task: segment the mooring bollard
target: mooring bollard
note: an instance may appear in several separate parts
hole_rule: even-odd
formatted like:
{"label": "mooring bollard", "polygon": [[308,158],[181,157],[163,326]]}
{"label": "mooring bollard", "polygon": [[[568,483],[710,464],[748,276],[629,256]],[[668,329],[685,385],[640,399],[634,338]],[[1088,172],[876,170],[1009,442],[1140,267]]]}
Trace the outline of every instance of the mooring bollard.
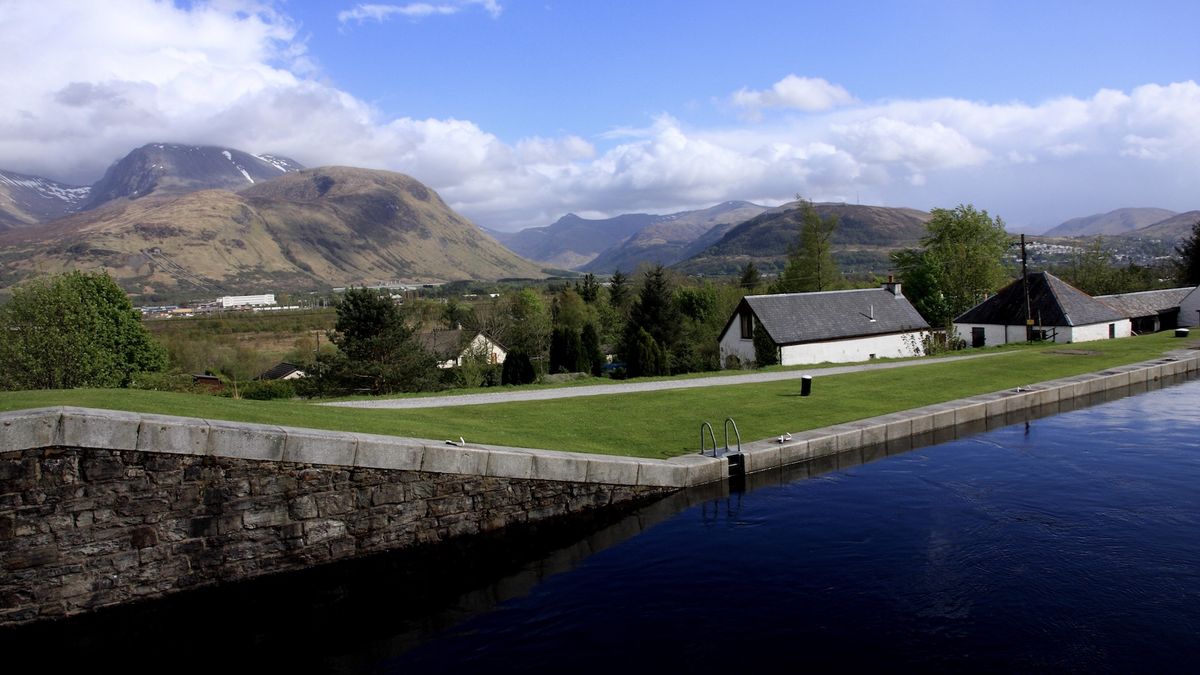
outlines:
{"label": "mooring bollard", "polygon": [[809,396],[811,392],[812,384],[812,376],[808,375],[804,375],[801,379],[802,379],[801,390],[801,396]]}

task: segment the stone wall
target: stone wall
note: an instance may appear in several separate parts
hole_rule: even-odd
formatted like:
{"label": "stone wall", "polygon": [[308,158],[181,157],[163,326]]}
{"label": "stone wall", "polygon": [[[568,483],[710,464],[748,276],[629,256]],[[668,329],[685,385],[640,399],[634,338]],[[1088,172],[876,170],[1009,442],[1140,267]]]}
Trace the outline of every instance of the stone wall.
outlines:
{"label": "stone wall", "polygon": [[19,623],[66,615],[191,588],[445,540],[648,498],[675,491],[669,487],[560,481],[251,460],[213,456],[57,446],[0,452],[0,623]]}

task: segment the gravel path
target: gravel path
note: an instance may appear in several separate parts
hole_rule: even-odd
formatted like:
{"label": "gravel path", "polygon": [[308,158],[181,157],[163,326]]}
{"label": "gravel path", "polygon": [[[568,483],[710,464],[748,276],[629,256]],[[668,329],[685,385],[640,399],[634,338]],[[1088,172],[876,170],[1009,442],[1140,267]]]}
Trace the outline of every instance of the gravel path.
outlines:
{"label": "gravel path", "polygon": [[634,381],[610,384],[530,390],[501,391],[490,393],[427,397],[335,402],[320,404],[341,407],[397,409],[409,409],[493,404],[499,403],[533,401],[653,391],[746,384],[797,379],[809,374],[814,377],[846,373],[907,367],[982,358],[1009,352],[992,352],[992,353],[949,357],[822,368],[805,371],[801,370],[706,377],[682,380],[640,382]]}

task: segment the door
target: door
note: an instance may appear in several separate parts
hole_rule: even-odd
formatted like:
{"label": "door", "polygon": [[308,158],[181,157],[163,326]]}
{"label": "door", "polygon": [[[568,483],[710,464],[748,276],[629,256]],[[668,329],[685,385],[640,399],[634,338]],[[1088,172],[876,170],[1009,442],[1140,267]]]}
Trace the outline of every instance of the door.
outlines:
{"label": "door", "polygon": [[972,341],[972,348],[984,347],[986,342],[985,335],[985,327],[972,327],[971,331]]}

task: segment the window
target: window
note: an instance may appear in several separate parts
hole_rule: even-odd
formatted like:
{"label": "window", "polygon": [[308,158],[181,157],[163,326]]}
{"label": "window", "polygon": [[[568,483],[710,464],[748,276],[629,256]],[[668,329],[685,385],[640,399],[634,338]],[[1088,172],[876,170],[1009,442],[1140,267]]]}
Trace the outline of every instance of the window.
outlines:
{"label": "window", "polygon": [[740,332],[742,340],[748,340],[753,338],[753,314],[748,312],[746,313],[740,314],[740,324],[741,328]]}

